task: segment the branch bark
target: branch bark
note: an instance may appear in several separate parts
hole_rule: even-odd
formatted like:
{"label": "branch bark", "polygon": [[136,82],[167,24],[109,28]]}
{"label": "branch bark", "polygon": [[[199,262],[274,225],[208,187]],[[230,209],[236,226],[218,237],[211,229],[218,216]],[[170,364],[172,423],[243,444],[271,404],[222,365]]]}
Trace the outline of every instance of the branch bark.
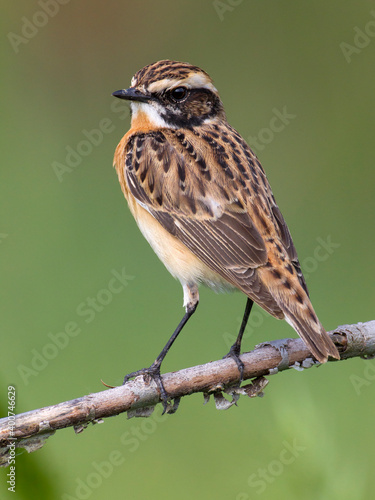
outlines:
{"label": "branch bark", "polygon": [[[158,389],[155,383],[140,376],[124,385],[86,396],[10,417],[0,419],[0,465],[8,465],[9,458],[17,446],[24,448],[29,452],[39,449],[56,430],[72,426],[77,434],[81,432],[90,424],[101,423],[103,418],[117,415],[128,411],[128,418],[150,416],[156,404],[160,401]],[[234,361],[228,358],[162,375],[164,385],[173,402],[167,410],[169,414],[175,412],[181,397],[198,392],[203,392],[206,402],[213,394],[217,409],[225,409],[235,404],[241,394],[251,397],[260,396],[268,380],[263,377],[291,368],[302,370],[317,364],[301,339],[284,339],[258,345],[253,351],[240,355],[245,367],[244,380],[253,379],[252,383],[238,387],[238,370]],[[340,326],[329,333],[338,349],[342,360],[354,357],[370,358],[375,357],[375,321]],[[232,397],[231,402],[223,396],[223,391]]]}

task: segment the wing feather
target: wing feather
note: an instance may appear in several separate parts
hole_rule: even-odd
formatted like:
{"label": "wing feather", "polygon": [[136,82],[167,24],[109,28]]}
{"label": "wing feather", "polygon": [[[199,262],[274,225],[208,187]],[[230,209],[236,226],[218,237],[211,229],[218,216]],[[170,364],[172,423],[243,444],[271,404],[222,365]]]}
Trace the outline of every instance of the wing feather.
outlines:
{"label": "wing feather", "polygon": [[[202,183],[199,168],[193,158],[183,151],[174,137],[169,137],[168,141],[158,142],[158,155],[153,148],[154,134],[143,134],[129,143],[128,157],[136,158],[139,163],[139,168],[134,168],[134,161],[129,168],[130,161],[126,161],[125,175],[129,189],[138,202],[156,218],[168,232],[179,238],[188,248],[215,271],[227,276],[226,269],[255,268],[267,263],[267,253],[264,241],[245,208],[240,209],[238,205],[238,194],[228,189],[223,193],[221,182],[215,174],[215,168],[211,167],[210,189],[206,189],[204,193],[199,187]],[[165,160],[170,165],[165,169]],[[162,147],[163,153],[159,153]]]}

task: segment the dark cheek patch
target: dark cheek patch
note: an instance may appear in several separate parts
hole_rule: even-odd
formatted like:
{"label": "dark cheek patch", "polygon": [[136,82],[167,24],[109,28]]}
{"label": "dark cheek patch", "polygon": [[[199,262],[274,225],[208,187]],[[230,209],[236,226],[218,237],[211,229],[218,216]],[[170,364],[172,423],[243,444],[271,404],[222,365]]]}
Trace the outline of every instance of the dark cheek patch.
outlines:
{"label": "dark cheek patch", "polygon": [[218,114],[222,109],[222,105],[220,100],[211,90],[200,88],[202,89],[191,89],[186,99],[181,102],[175,102],[168,93],[157,97],[161,102],[163,110],[161,116],[166,122],[177,127],[192,128],[201,125],[205,120]]}

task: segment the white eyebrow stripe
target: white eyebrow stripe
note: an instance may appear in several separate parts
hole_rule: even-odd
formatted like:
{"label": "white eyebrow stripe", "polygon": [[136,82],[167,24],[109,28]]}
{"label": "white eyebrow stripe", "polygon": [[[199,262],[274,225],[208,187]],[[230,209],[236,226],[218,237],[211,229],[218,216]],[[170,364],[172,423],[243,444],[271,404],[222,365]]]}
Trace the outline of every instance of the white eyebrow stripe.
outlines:
{"label": "white eyebrow stripe", "polygon": [[206,75],[197,73],[199,74],[192,74],[186,78],[178,79],[171,79],[167,78],[154,82],[149,85],[147,90],[152,93],[153,92],[159,92],[183,85],[190,89],[197,88],[205,88],[217,93],[217,89],[213,85]]}

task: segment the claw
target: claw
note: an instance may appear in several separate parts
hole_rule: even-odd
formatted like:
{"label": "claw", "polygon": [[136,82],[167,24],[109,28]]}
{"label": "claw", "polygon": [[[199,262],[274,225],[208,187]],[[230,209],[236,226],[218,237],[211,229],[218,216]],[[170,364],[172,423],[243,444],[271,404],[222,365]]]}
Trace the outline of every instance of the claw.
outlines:
{"label": "claw", "polygon": [[239,354],[238,350],[235,345],[231,347],[231,348],[227,355],[224,356],[223,359],[230,358],[232,358],[236,363],[240,374],[240,378],[239,383],[241,384],[243,380],[244,374],[244,365],[240,358],[239,359]]}
{"label": "claw", "polygon": [[148,377],[154,380],[160,392],[160,398],[163,405],[163,410],[162,415],[167,412],[169,406],[168,397],[167,393],[164,386],[160,372],[160,366],[151,365],[149,368],[144,368],[128,374],[124,377],[123,386],[130,379],[142,375]]}

